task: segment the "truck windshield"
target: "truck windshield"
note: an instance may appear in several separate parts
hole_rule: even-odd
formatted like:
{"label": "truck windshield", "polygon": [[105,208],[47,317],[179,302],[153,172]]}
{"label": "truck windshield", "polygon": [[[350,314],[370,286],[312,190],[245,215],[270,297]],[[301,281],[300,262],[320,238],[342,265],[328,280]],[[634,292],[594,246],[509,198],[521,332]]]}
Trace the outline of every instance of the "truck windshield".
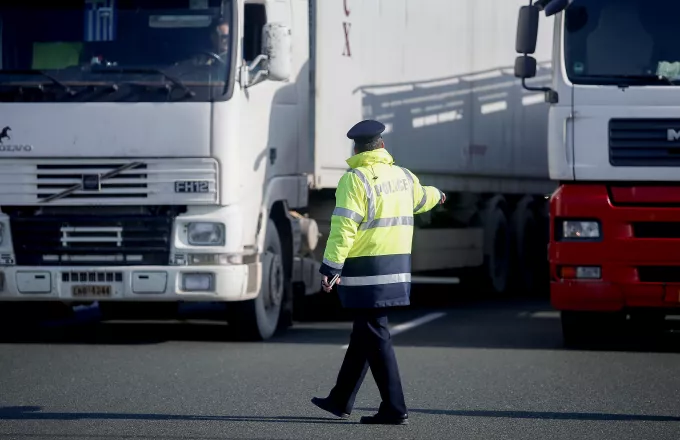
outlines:
{"label": "truck windshield", "polygon": [[680,3],[676,0],[574,0],[566,12],[565,23],[565,60],[567,73],[572,83],[628,86],[637,85],[673,86],[680,84],[680,47],[677,43],[677,18],[680,14]]}
{"label": "truck windshield", "polygon": [[232,1],[228,0],[65,0],[50,2],[31,0],[1,0],[0,5],[0,102],[88,102],[95,101],[122,102],[207,101],[223,99],[229,83],[233,44],[231,33]]}

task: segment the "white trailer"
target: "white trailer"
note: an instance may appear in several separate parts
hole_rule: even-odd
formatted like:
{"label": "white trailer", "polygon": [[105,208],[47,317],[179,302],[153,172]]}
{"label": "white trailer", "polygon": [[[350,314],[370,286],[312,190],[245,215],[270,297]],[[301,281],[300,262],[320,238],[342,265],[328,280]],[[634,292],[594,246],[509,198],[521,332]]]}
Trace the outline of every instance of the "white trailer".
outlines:
{"label": "white trailer", "polygon": [[[318,263],[325,244],[337,181],[346,170],[352,146],[344,133],[361,119],[377,119],[386,124],[385,144],[399,164],[413,170],[424,183],[447,191],[447,205],[418,218],[414,242],[413,271],[425,276],[453,269],[473,269],[488,289],[500,294],[511,289],[531,289],[546,258],[547,228],[545,198],[555,187],[547,175],[547,108],[542,95],[525,91],[513,74],[514,15],[523,0],[181,0],[160,7],[144,0],[74,0],[57,6],[8,0],[0,5],[0,129],[0,209],[0,305],[98,301],[104,316],[116,316],[121,309],[149,305],[152,310],[186,301],[228,302],[228,320],[250,336],[264,340],[290,322],[295,303],[319,291]],[[537,86],[550,81],[549,37],[538,49],[539,75],[532,80]],[[216,31],[228,27],[230,37],[220,49]]]}

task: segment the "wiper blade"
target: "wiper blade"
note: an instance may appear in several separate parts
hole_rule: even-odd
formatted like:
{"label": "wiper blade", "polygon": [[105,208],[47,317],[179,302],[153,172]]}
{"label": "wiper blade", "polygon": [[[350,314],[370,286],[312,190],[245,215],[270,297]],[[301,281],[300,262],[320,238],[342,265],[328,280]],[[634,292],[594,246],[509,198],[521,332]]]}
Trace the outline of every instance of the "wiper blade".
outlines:
{"label": "wiper blade", "polygon": [[620,74],[618,75],[583,75],[582,77],[586,79],[591,78],[598,78],[600,79],[605,78],[613,80],[611,81],[621,80],[644,81],[665,82],[669,83],[671,85],[677,85],[672,79],[668,77],[663,75],[651,74]]}
{"label": "wiper blade", "polygon": [[67,93],[72,96],[75,95],[76,92],[72,90],[69,86],[58,80],[51,75],[41,70],[29,69],[23,70],[0,70],[0,74],[5,74],[28,75],[36,75],[43,76],[48,79],[54,84],[60,87]]}
{"label": "wiper blade", "polygon": [[176,86],[183,90],[185,94],[192,97],[195,96],[195,92],[191,91],[183,82],[160,69],[154,68],[136,68],[114,67],[106,67],[104,68],[92,68],[90,72],[97,73],[108,73],[141,74],[160,74]]}
{"label": "wiper blade", "polygon": [[648,80],[665,81],[670,83],[671,85],[675,85],[673,81],[668,77],[663,75],[653,74],[637,74],[635,75],[618,75],[615,77],[622,77],[627,79],[644,80]]}
{"label": "wiper blade", "polygon": [[670,77],[665,75],[658,75],[658,77],[664,79],[670,83],[670,84],[674,86],[678,84]]}

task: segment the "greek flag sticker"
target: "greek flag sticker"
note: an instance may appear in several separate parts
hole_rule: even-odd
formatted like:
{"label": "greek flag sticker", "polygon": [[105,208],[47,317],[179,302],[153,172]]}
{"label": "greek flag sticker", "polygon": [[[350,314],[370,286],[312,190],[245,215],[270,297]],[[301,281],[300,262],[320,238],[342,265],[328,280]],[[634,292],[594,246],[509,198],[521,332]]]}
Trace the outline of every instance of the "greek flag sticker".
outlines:
{"label": "greek flag sticker", "polygon": [[116,19],[116,15],[115,0],[85,0],[85,41],[89,42],[98,41],[115,41]]}

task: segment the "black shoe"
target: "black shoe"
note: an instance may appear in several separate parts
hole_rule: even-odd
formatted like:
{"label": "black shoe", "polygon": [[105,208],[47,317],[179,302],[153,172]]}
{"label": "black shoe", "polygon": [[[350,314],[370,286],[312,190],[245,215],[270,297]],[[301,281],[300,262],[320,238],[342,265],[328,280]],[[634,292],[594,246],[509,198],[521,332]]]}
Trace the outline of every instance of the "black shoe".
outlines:
{"label": "black shoe", "polygon": [[360,418],[360,423],[365,424],[372,424],[395,425],[408,425],[409,423],[407,414],[400,416],[387,416],[379,413],[372,416],[365,416]]}
{"label": "black shoe", "polygon": [[319,398],[315,397],[311,399],[312,403],[321,409],[330,413],[340,418],[345,419],[349,418],[349,414],[343,411],[338,408],[327,398]]}

